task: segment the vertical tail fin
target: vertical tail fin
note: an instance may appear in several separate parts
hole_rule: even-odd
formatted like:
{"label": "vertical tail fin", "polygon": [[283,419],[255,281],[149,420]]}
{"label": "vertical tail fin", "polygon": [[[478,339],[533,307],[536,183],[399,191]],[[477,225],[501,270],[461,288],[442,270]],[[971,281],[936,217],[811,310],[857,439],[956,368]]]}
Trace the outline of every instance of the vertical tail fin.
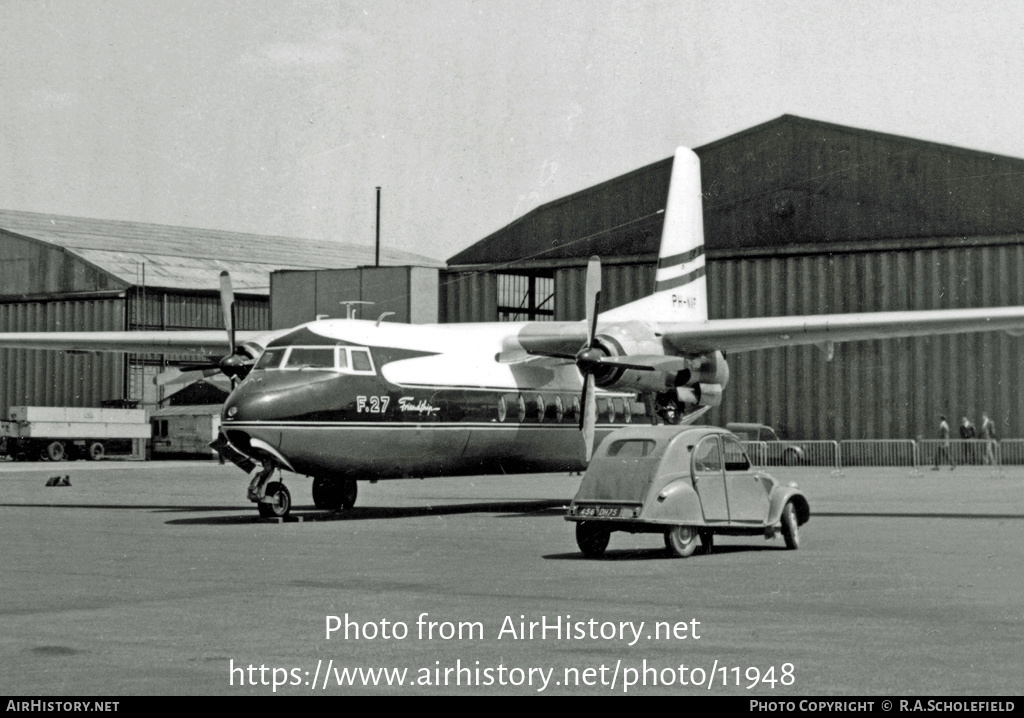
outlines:
{"label": "vertical tail fin", "polygon": [[692,150],[681,146],[675,153],[666,206],[654,291],[651,295],[619,307],[602,315],[602,320],[613,321],[636,319],[651,321],[702,321],[707,319],[707,302],[700,166],[699,159]]}

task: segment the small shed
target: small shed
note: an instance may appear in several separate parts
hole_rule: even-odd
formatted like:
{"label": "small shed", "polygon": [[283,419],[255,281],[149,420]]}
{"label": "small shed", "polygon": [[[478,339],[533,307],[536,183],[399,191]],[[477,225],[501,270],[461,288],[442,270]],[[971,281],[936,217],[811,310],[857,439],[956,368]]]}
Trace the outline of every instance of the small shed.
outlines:
{"label": "small shed", "polygon": [[156,459],[179,458],[217,458],[217,453],[208,446],[219,435],[221,404],[210,405],[185,405],[169,406],[151,412],[150,421],[152,428],[152,457]]}

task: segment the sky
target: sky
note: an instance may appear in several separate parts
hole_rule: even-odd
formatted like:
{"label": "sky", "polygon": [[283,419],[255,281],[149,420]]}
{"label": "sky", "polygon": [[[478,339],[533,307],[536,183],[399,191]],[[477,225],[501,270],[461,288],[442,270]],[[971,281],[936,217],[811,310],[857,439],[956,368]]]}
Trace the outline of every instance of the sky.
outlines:
{"label": "sky", "polygon": [[1024,3],[1014,0],[935,1],[687,0],[392,0],[356,1],[220,0],[0,0],[0,208],[319,239],[373,246],[375,233],[375,187],[382,187],[381,244],[445,260],[539,205],[669,156],[679,144],[695,147],[787,114],[1024,158]]}

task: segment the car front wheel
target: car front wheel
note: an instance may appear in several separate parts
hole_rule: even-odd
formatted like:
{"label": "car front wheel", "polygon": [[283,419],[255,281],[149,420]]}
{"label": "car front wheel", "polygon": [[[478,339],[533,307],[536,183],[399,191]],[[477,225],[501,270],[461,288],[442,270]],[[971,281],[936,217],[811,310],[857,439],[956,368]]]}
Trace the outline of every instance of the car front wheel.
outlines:
{"label": "car front wheel", "polygon": [[799,546],[799,525],[794,506],[792,502],[788,502],[782,511],[781,523],[782,532],[787,549],[796,550]]}
{"label": "car front wheel", "polygon": [[676,526],[665,532],[665,544],[668,551],[672,556],[683,558],[691,556],[695,551],[699,543],[698,530],[691,526]]}

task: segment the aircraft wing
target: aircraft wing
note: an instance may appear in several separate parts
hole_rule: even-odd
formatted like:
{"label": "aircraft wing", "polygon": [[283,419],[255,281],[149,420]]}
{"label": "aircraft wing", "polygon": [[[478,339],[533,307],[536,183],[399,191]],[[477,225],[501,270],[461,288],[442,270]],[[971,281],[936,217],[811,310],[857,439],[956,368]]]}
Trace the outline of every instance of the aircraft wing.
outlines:
{"label": "aircraft wing", "polygon": [[715,351],[738,352],[769,348],[812,344],[825,345],[836,342],[1003,330],[1015,335],[1024,335],[1024,307],[1001,307],[997,308],[908,311],[712,320],[700,322],[657,323],[666,347],[682,355],[694,355]]}
{"label": "aircraft wing", "polygon": [[[229,338],[225,330],[187,330],[182,331],[92,332],[36,332],[0,333],[0,349],[7,348],[39,349],[78,352],[118,352],[223,355],[230,351]],[[274,335],[268,332],[240,331],[236,333],[236,343],[254,342],[262,346],[267,338]]]}

